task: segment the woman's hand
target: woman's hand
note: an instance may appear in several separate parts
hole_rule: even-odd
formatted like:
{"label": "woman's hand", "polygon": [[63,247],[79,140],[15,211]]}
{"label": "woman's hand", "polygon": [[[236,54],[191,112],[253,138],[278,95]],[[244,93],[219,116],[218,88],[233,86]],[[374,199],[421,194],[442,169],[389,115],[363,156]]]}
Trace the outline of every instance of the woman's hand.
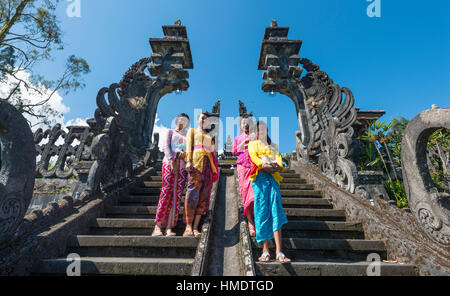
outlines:
{"label": "woman's hand", "polygon": [[178,169],[174,159],[170,159],[169,162],[169,167],[171,168],[172,172],[176,174]]}
{"label": "woman's hand", "polygon": [[186,153],[184,152],[179,152],[178,157],[180,159],[185,159],[186,155]]}
{"label": "woman's hand", "polygon": [[274,171],[274,169],[272,165],[270,164],[265,163],[265,164],[262,165],[262,169],[268,173],[271,173],[271,175]]}
{"label": "woman's hand", "polygon": [[243,141],[242,141],[239,146],[239,152],[241,152],[245,150],[245,146],[248,145],[249,141],[247,140]]}
{"label": "woman's hand", "polygon": [[272,166],[272,170],[273,168],[274,172],[280,172],[284,169],[277,163],[273,163]]}
{"label": "woman's hand", "polygon": [[193,163],[189,160],[188,159],[186,166],[186,170],[187,172],[191,172],[193,167],[192,164]]}

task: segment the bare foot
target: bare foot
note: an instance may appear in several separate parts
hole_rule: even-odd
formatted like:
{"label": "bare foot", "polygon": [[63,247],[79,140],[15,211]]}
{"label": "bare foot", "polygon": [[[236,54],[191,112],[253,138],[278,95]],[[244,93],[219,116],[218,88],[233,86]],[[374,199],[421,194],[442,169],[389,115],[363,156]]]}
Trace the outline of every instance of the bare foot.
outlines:
{"label": "bare foot", "polygon": [[183,234],[183,237],[187,237],[192,236],[194,235],[191,229],[186,229]]}
{"label": "bare foot", "polygon": [[166,235],[167,237],[171,237],[176,236],[176,233],[172,232],[172,230],[171,229],[167,229],[166,231]]}
{"label": "bare foot", "polygon": [[201,234],[198,230],[194,230],[193,233],[193,235],[197,238],[201,236]]}
{"label": "bare foot", "polygon": [[158,226],[155,226],[154,230],[152,234],[152,236],[163,236],[163,234],[161,230]]}

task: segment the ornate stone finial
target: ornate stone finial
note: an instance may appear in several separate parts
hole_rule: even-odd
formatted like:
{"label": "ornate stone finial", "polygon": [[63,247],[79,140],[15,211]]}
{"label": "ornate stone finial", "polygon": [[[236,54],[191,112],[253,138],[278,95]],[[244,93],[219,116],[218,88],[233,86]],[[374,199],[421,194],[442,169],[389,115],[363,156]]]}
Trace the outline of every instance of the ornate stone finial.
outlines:
{"label": "ornate stone finial", "polygon": [[214,105],[211,113],[215,115],[218,114],[220,115],[220,109],[221,101],[219,98],[218,100],[215,105]]}
{"label": "ornate stone finial", "polygon": [[[133,64],[124,76],[119,84],[113,84],[108,88],[102,88],[99,92],[97,98],[97,104],[99,108],[98,114],[104,119],[112,116],[117,119],[117,123],[121,131],[127,134],[129,138],[129,151],[135,162],[144,157],[151,144],[151,137],[155,121],[158,102],[164,95],[176,91],[185,91],[190,87],[187,80],[189,76],[188,69],[194,69],[189,40],[187,36],[186,27],[181,25],[181,20],[176,20],[175,25],[163,26],[164,38],[150,38],[149,42],[153,52],[150,57],[144,58]],[[147,69],[150,75],[146,73]]]}
{"label": "ornate stone finial", "polygon": [[271,27],[278,27],[277,21],[276,20],[272,20],[271,23]]}
{"label": "ornate stone finial", "polygon": [[253,113],[252,112],[248,113],[247,110],[247,109],[242,101],[239,100],[238,102],[239,104],[239,116],[242,117],[244,116],[248,116],[252,117],[253,115]]}

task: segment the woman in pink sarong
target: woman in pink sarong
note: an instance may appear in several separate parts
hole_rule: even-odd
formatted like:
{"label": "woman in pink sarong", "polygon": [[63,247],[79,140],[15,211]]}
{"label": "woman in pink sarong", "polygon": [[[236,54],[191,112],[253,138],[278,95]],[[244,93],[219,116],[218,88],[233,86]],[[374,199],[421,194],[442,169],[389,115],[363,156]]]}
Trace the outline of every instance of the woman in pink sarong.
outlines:
{"label": "woman in pink sarong", "polygon": [[238,156],[237,163],[237,169],[239,180],[239,186],[244,208],[244,215],[247,217],[249,226],[249,232],[252,237],[256,235],[254,223],[254,215],[253,211],[254,199],[254,194],[250,177],[250,171],[252,167],[252,161],[248,153],[248,143],[256,139],[255,134],[250,134],[250,129],[252,120],[245,115],[241,121],[241,126],[242,134],[234,139],[233,146],[233,155]]}
{"label": "woman in pink sarong", "polygon": [[185,143],[185,133],[186,129],[189,125],[189,118],[187,114],[183,113],[177,116],[176,121],[177,129],[168,131],[164,148],[164,155],[162,173],[162,186],[158,204],[155,222],[155,227],[152,236],[163,236],[161,228],[166,226],[166,236],[177,236],[172,230],[177,224],[178,216],[183,193],[187,177],[187,172],[185,168],[185,158],[186,154]]}

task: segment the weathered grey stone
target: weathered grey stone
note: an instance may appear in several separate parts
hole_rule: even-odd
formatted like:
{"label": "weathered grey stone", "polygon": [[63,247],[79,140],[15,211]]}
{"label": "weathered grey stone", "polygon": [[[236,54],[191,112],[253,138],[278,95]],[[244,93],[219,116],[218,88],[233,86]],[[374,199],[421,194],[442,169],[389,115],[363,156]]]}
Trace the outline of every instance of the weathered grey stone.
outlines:
{"label": "weathered grey stone", "polygon": [[412,212],[420,225],[430,237],[443,244],[450,245],[450,195],[447,193],[438,193],[435,189],[430,174],[430,168],[428,167],[426,150],[430,135],[438,129],[444,128],[450,129],[450,109],[435,109],[425,111],[415,117],[408,125],[405,131],[402,143],[402,161],[404,182],[409,203]]}
{"label": "weathered grey stone", "polygon": [[36,152],[34,145],[32,132],[25,118],[11,105],[4,100],[0,100],[0,246],[11,238],[21,223],[30,203],[32,195],[35,178],[35,170],[36,164],[35,160]]}
{"label": "weathered grey stone", "polygon": [[211,250],[209,243],[210,237],[211,235],[212,223],[214,223],[215,216],[216,201],[219,189],[220,183],[221,174],[219,171],[219,181],[213,184],[211,191],[210,201],[209,206],[208,214],[203,218],[203,225],[201,229],[201,234],[199,244],[198,244],[193,264],[190,276],[204,276],[207,271],[207,266]]}
{"label": "weathered grey stone", "polygon": [[331,200],[337,209],[345,210],[348,222],[352,221],[362,223],[366,239],[373,240],[383,240],[385,243],[389,260],[395,260],[401,263],[411,264],[417,266],[419,275],[446,275],[450,274],[450,254],[447,246],[442,245],[431,239],[417,223],[413,215],[383,200],[374,200],[373,204],[357,195],[348,192],[336,186],[322,175],[320,171],[312,166],[302,164],[301,162],[295,162],[292,167],[297,171],[301,172],[303,177],[307,179],[309,183],[314,184],[321,189],[324,198]]}
{"label": "weathered grey stone", "polygon": [[[256,263],[258,274],[263,274],[269,276],[367,276],[368,274],[367,270],[370,268],[370,262],[294,262],[288,266],[275,262],[269,263]],[[404,264],[398,264],[380,263],[380,268],[381,276],[417,276],[416,266]]]}
{"label": "weathered grey stone", "polygon": [[240,226],[239,230],[240,236],[241,257],[240,259],[242,263],[243,273],[246,276],[256,276],[255,266],[254,264],[252,247],[250,233],[249,235],[248,223],[247,219],[244,214],[244,208],[241,194],[238,186],[239,180],[238,182],[238,177],[237,170],[235,170],[234,175],[236,185],[234,189],[236,191],[237,199],[236,201],[238,205],[239,209],[239,222]]}
{"label": "weathered grey stone", "polygon": [[[191,272],[193,259],[171,258],[82,258],[81,262],[81,275],[154,275],[179,276],[188,276]],[[66,274],[66,270],[70,263],[64,258],[60,259],[53,259],[43,260],[40,266],[35,271],[43,275],[60,274]]]}

